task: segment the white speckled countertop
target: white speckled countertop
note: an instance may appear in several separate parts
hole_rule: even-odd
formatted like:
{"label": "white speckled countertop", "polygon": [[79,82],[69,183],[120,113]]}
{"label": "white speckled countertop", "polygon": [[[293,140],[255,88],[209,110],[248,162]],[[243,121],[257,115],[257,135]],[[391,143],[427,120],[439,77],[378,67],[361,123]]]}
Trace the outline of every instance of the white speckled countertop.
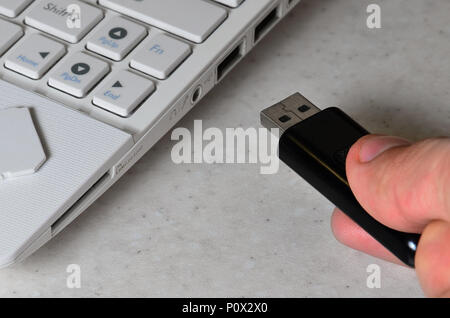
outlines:
{"label": "white speckled countertop", "polygon": [[[333,206],[283,164],[278,174],[261,176],[258,165],[174,165],[169,157],[173,143],[168,134],[121,180],[65,231],[22,264],[0,271],[0,296],[199,296],[232,296],[315,297],[322,296],[379,297],[419,297],[423,295],[413,270],[381,261],[340,245],[331,234],[329,220]],[[180,122],[179,126],[192,129],[194,119],[203,119],[203,127],[259,127],[259,110],[298,90],[320,107],[338,105],[372,132],[401,135],[413,139],[448,134],[450,125],[449,82],[450,31],[449,27],[450,5],[449,0],[416,0],[376,1],[382,7],[382,29],[370,30],[365,26],[367,5],[375,1],[358,0],[304,0],[223,82]],[[83,284],[80,289],[67,289],[66,284],[66,266],[73,263],[80,264]],[[367,266],[373,262],[381,267],[381,289],[366,288]]]}

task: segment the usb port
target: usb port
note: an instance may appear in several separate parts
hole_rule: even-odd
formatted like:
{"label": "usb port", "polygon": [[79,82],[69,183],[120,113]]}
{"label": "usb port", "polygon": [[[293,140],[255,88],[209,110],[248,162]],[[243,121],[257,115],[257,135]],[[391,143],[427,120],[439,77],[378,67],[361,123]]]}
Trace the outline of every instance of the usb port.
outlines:
{"label": "usb port", "polygon": [[228,54],[218,66],[217,69],[217,81],[220,81],[237,63],[243,56],[244,44],[244,42],[242,42]]}
{"label": "usb port", "polygon": [[278,9],[279,8],[274,8],[256,27],[254,33],[254,43],[255,43],[260,40],[262,36],[266,34],[266,33],[270,28],[272,26],[276,23],[279,18]]}

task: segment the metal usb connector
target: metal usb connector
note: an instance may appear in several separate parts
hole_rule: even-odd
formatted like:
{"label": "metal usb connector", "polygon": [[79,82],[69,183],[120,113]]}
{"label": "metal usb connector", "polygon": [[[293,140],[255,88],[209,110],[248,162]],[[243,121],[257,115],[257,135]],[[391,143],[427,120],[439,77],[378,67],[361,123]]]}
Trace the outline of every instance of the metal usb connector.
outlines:
{"label": "metal usb connector", "polygon": [[321,110],[299,93],[296,93],[276,104],[263,110],[260,114],[261,120],[261,124],[268,129],[273,128],[279,128],[282,132],[311,116],[321,111]]}

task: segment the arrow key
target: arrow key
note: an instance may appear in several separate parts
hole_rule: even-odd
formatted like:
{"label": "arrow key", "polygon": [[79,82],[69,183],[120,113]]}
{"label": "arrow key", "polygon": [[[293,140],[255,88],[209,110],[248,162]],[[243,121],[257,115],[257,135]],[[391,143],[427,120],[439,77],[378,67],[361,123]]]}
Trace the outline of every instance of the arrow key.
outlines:
{"label": "arrow key", "polygon": [[88,41],[86,46],[88,50],[92,51],[116,61],[120,61],[144,38],[147,33],[145,27],[132,22],[120,17],[115,17],[108,22],[105,26],[97,31]]}
{"label": "arrow key", "polygon": [[93,103],[98,106],[111,112],[123,117],[127,117],[155,90],[155,86],[152,81],[127,71],[121,71],[110,78],[110,81],[106,81],[104,86],[103,86],[94,94]]}
{"label": "arrow key", "polygon": [[66,52],[64,45],[61,44],[46,37],[38,34],[33,34],[25,38],[16,46],[12,50],[8,55],[5,61],[5,67],[30,78],[35,79],[40,79]]}
{"label": "arrow key", "polygon": [[49,85],[64,92],[79,98],[85,97],[88,93],[109,71],[109,65],[106,63],[98,59],[84,53],[78,52],[68,58],[56,68],[51,74],[48,81]]}

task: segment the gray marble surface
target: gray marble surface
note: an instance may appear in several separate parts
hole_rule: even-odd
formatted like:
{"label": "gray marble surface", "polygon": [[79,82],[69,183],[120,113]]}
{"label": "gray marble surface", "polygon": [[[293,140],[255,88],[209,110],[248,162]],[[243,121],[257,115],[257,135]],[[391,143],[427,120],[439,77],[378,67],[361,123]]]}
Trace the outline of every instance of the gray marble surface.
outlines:
{"label": "gray marble surface", "polygon": [[[23,263],[0,271],[0,296],[206,296],[341,297],[422,297],[423,293],[412,270],[381,261],[340,245],[331,234],[329,220],[333,206],[283,164],[276,175],[259,175],[259,166],[250,164],[209,165],[205,164],[174,165],[169,154],[174,143],[168,134],[111,189],[65,231]],[[446,0],[414,0],[376,1],[382,7],[382,29],[370,30],[365,26],[367,4],[375,1],[358,0],[304,0],[228,77],[178,124],[192,130],[194,119],[203,119],[203,127],[259,127],[259,110],[293,92],[300,91],[319,106],[339,105],[369,130],[380,133],[401,135],[415,140],[429,136],[449,134],[450,121],[449,95],[450,53],[450,3]],[[67,289],[66,284],[66,266],[73,263],[80,264],[83,284],[80,289]],[[373,262],[381,267],[381,289],[366,288],[366,267]]]}

